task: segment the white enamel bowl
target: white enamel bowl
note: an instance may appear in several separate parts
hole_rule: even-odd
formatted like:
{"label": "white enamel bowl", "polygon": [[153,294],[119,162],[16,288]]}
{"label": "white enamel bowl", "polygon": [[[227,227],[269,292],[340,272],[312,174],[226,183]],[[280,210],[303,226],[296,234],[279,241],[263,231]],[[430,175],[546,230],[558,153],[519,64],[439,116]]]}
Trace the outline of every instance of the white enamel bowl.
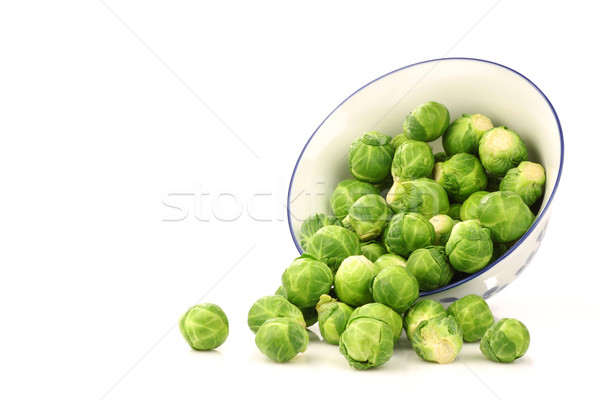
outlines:
{"label": "white enamel bowl", "polygon": [[[321,124],[309,139],[299,157],[291,178],[288,195],[288,220],[293,240],[300,253],[299,233],[302,222],[308,217],[318,212],[332,215],[328,199],[339,181],[351,178],[347,165],[347,152],[352,141],[364,133],[373,130],[392,136],[401,132],[404,118],[416,106],[430,100],[442,103],[449,109],[452,120],[464,113],[481,113],[489,117],[495,126],[504,125],[520,134],[528,147],[529,159],[542,164],[546,168],[547,179],[543,202],[535,221],[527,232],[507,253],[478,273],[439,289],[422,293],[422,297],[432,298],[447,304],[467,294],[477,294],[487,299],[502,290],[520,274],[532,260],[543,238],[550,215],[550,207],[560,179],[563,162],[563,138],[559,119],[547,97],[528,79],[516,71],[496,63],[476,59],[449,58],[426,61],[401,68],[372,81],[358,90],[338,106]],[[443,150],[440,139],[433,143],[434,152]]]}

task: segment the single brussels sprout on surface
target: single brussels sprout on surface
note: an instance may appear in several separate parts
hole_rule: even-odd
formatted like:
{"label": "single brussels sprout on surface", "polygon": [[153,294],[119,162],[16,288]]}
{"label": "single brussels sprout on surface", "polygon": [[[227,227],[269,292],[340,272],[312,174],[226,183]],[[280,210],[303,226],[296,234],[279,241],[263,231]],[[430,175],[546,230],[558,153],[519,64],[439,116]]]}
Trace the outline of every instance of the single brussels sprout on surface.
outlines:
{"label": "single brussels sprout on surface", "polygon": [[447,160],[449,157],[449,155],[444,152],[436,152],[438,153],[434,153],[434,161],[435,163],[439,162],[443,162]]}
{"label": "single brussels sprout on surface", "polygon": [[325,263],[335,272],[342,261],[350,255],[356,255],[360,254],[360,241],[357,235],[353,232],[340,226],[330,225],[322,228],[314,234],[307,247],[306,252],[321,261]]}
{"label": "single brussels sprout on surface", "polygon": [[416,278],[404,268],[399,266],[393,266],[385,269],[377,274],[372,282],[372,293],[373,299],[377,302],[388,306],[398,313],[402,314],[415,302],[419,295],[419,284]]}
{"label": "single brussels sprout on surface", "polygon": [[542,196],[546,179],[545,171],[543,167],[539,164],[527,161],[523,161],[515,168],[509,169],[500,183],[499,188],[500,191],[512,191],[519,195],[528,206],[532,205]]}
{"label": "single brussels sprout on surface", "polygon": [[450,120],[450,116],[447,108],[443,105],[434,101],[430,101],[420,105],[411,112],[407,117],[403,125],[404,132],[408,139],[430,142],[435,140],[441,136],[445,132],[449,125]]}
{"label": "single brussels sprout on surface", "polygon": [[460,208],[462,207],[462,203],[453,203],[451,204],[450,205],[449,210],[447,214],[449,216],[456,222],[461,221],[460,214]]}
{"label": "single brussels sprout on surface", "polygon": [[485,169],[494,174],[500,176],[504,176],[508,170],[515,167],[522,161],[527,160],[527,148],[521,137],[515,132],[504,127],[497,127],[486,132],[482,137],[479,144],[479,155],[481,162]]}
{"label": "single brussels sprout on surface", "polygon": [[394,151],[398,147],[404,142],[408,140],[408,139],[405,134],[402,133],[395,136],[390,143],[394,149]]}
{"label": "single brussels sprout on surface", "polygon": [[334,278],[334,288],[338,299],[347,304],[354,307],[360,306],[367,303],[373,302],[373,296],[370,290],[370,285],[378,270],[374,264],[364,256],[350,256],[342,262]]}
{"label": "single brussels sprout on surface", "polygon": [[318,314],[318,324],[320,332],[324,340],[331,344],[339,344],[339,340],[340,336],[345,330],[351,315],[353,313],[354,309],[348,305],[338,301],[327,295],[322,295],[316,307]]}
{"label": "single brussels sprout on surface", "polygon": [[460,219],[463,221],[474,219],[478,219],[478,211],[479,203],[483,197],[490,193],[487,191],[478,191],[471,194],[463,203],[460,209]]}
{"label": "single brussels sprout on surface", "polygon": [[431,176],[434,164],[434,157],[431,147],[425,142],[413,140],[407,140],[400,145],[395,151],[391,168],[391,174],[395,181],[414,179]]}
{"label": "single brussels sprout on surface", "polygon": [[218,305],[210,303],[203,303],[191,307],[179,318],[179,328],[181,333],[185,340],[192,349],[199,350],[211,350],[216,348],[223,344],[228,337],[229,331],[228,320],[224,312]]}
{"label": "single brussels sprout on surface", "polygon": [[404,212],[416,212],[430,218],[434,215],[439,214],[446,214],[449,210],[449,202],[447,192],[440,184],[433,180],[428,178],[420,178],[418,179],[409,181],[395,182],[387,194],[386,199],[389,206],[395,213]]}
{"label": "single brussels sprout on surface", "polygon": [[451,265],[458,271],[469,273],[474,273],[484,268],[489,262],[493,254],[493,245],[490,230],[484,227],[476,220],[469,220],[457,223],[454,227],[445,248],[448,257]]}
{"label": "single brussels sprout on surface", "polygon": [[349,224],[362,241],[371,240],[377,238],[385,227],[392,215],[384,198],[375,194],[364,195],[354,203],[350,209],[347,217]]}
{"label": "single brussels sprout on surface", "polygon": [[294,319],[286,318],[275,318],[265,321],[260,327],[255,338],[255,342],[259,350],[268,357],[273,360],[280,363],[289,361],[298,354],[304,352],[307,347],[309,339],[308,333],[304,327]]}
{"label": "single brussels sprout on surface", "polygon": [[255,302],[250,309],[248,315],[248,325],[252,332],[256,333],[264,322],[268,320],[280,317],[289,318],[294,320],[304,327],[306,326],[303,315],[299,308],[291,303],[284,297],[280,295],[270,295],[262,297]]}
{"label": "single brussels sprout on surface", "polygon": [[321,295],[328,293],[333,283],[333,275],[330,269],[325,263],[321,262],[309,255],[304,254],[294,260],[290,266],[285,270],[282,276],[282,286],[285,292],[288,301],[300,308],[315,306],[319,300]]}
{"label": "single brussels sprout on surface", "polygon": [[456,222],[449,215],[440,214],[432,217],[429,221],[434,228],[435,232],[435,245],[444,246],[447,242],[449,238],[451,232]]}
{"label": "single brussels sprout on surface", "polygon": [[351,206],[361,197],[368,194],[379,194],[379,190],[375,188],[372,184],[354,179],[349,179],[341,181],[336,187],[330,198],[330,205],[333,213],[338,219],[342,220],[347,216]]}
{"label": "single brussels sprout on surface", "polygon": [[433,226],[426,217],[416,213],[408,213],[402,212],[393,216],[384,232],[384,244],[389,251],[400,255],[406,258],[414,250],[432,245],[435,241],[435,231]]}
{"label": "single brussels sprout on surface", "polygon": [[421,321],[415,330],[412,337],[412,346],[418,356],[425,360],[445,364],[452,362],[460,352],[463,342],[461,328],[453,316],[441,316]]}
{"label": "single brussels sprout on surface", "polygon": [[415,250],[409,257],[407,261],[406,269],[415,277],[418,282],[420,290],[427,291],[439,288],[448,284],[453,276],[454,270],[450,265],[443,246],[429,246],[429,247]]}
{"label": "single brussels sprout on surface", "polygon": [[441,303],[431,299],[425,299],[417,302],[410,308],[406,312],[403,317],[404,327],[408,338],[412,343],[412,337],[419,323],[426,320],[438,317],[446,317],[447,313],[446,310]]}
{"label": "single brussels sprout on surface", "polygon": [[494,317],[486,301],[482,297],[472,294],[463,297],[450,305],[447,310],[448,314],[454,316],[460,325],[463,332],[463,339],[467,342],[474,342],[480,340],[484,334],[494,323]]}
{"label": "single brussels sprout on surface", "polygon": [[308,218],[302,223],[300,233],[300,245],[305,251],[312,237],[318,230],[324,226],[333,225],[342,226],[341,222],[338,218],[319,213],[312,216]]}
{"label": "single brussels sprout on surface", "polygon": [[379,183],[385,181],[390,174],[391,165],[394,154],[394,150],[391,144],[391,137],[382,134],[378,132],[372,131],[361,136],[352,143],[349,153],[349,167],[350,171],[355,178],[370,183]]}
{"label": "single brussels sprout on surface", "polygon": [[353,320],[360,318],[371,318],[382,321],[388,325],[392,331],[393,337],[393,341],[396,342],[400,339],[402,333],[403,325],[402,317],[390,307],[380,303],[369,303],[355,309],[348,320],[348,324],[351,324]]}
{"label": "single brussels sprout on surface", "polygon": [[482,225],[491,231],[493,241],[499,243],[504,243],[514,241],[520,238],[529,228],[534,221],[535,217],[529,208],[523,201],[520,196],[513,192],[509,191],[501,191],[491,193],[483,197],[479,202],[478,215],[480,221]]}
{"label": "single brussels sprout on surface", "polygon": [[380,243],[375,241],[371,241],[361,245],[361,253],[367,258],[371,261],[374,262],[383,255],[387,254],[387,249]]}
{"label": "single brussels sprout on surface", "polygon": [[474,115],[463,114],[463,116],[451,122],[444,134],[442,140],[443,146],[447,154],[452,155],[459,153],[469,153],[474,155],[478,155],[479,141],[485,132],[493,128],[492,120],[481,114],[472,114]]}
{"label": "single brussels sprout on surface", "polygon": [[481,351],[488,359],[498,362],[509,363],[523,356],[526,352],[530,343],[530,335],[528,330],[524,324],[518,320],[510,318],[505,318],[498,321],[488,329],[481,340],[480,347]]}
{"label": "single brussels sprout on surface", "polygon": [[406,259],[403,257],[393,253],[388,253],[379,257],[374,263],[377,268],[379,272],[388,267],[393,266],[397,266],[406,267]]}
{"label": "single brussels sprout on surface", "polygon": [[435,164],[433,172],[434,180],[441,184],[447,192],[450,197],[457,202],[462,202],[468,198],[473,192],[484,190],[487,185],[487,176],[481,163],[477,157],[467,153],[458,153],[449,158],[447,161]]}
{"label": "single brussels sprout on surface", "polygon": [[388,324],[379,320],[366,317],[356,319],[350,323],[342,334],[339,341],[340,353],[345,356],[350,365],[357,369],[366,369],[379,366],[389,361],[393,353],[394,342],[393,338],[393,334]]}

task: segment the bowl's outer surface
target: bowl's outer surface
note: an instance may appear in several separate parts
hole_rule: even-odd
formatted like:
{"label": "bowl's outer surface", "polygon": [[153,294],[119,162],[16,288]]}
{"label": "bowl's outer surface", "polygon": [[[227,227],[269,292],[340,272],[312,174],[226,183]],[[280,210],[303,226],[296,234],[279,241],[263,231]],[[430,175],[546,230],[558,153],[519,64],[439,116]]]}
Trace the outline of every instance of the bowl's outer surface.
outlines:
{"label": "bowl's outer surface", "polygon": [[[328,116],[312,135],[301,153],[291,178],[288,196],[288,220],[292,237],[298,249],[302,253],[298,238],[301,225],[306,218],[316,213],[331,214],[329,199],[338,182],[351,177],[347,164],[347,152],[352,141],[364,133],[373,130],[392,136],[401,133],[404,120],[410,111],[418,105],[431,100],[442,103],[449,109],[452,120],[464,114],[482,113],[490,118],[495,126],[505,126],[518,132],[527,144],[530,160],[541,163],[546,169],[547,179],[543,202],[535,222],[526,234],[501,258],[481,271],[445,288],[421,294],[422,296],[448,302],[472,293],[488,298],[502,289],[517,277],[533,257],[539,246],[548,222],[550,204],[559,182],[563,161],[563,138],[559,120],[551,104],[543,93],[529,80],[514,70],[492,62],[476,59],[451,58],[427,61],[402,68],[385,75],[364,86],[349,97]],[[432,143],[434,152],[443,150],[440,139]]]}

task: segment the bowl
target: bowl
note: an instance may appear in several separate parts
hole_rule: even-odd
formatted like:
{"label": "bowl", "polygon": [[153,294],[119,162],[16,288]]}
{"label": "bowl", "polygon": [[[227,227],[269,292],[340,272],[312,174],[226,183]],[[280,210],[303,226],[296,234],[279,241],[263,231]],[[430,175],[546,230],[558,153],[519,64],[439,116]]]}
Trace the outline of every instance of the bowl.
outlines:
{"label": "bowl", "polygon": [[[481,113],[489,117],[496,126],[503,125],[520,133],[528,148],[529,160],[542,164],[546,170],[547,178],[543,200],[532,226],[505,254],[482,270],[456,282],[435,290],[421,293],[421,298],[431,298],[447,304],[468,294],[477,294],[486,299],[498,293],[520,275],[530,263],[537,251],[545,234],[550,215],[550,208],[561,176],[564,148],[562,132],[558,116],[549,100],[535,84],[517,71],[497,63],[484,60],[467,58],[442,58],[417,63],[393,71],[374,80],[356,91],[331,112],[310,137],[300,154],[290,180],[287,203],[288,222],[291,234],[298,251],[302,253],[299,238],[301,224],[308,217],[316,213],[332,214],[328,199],[339,181],[352,177],[348,169],[347,155],[350,144],[363,133],[374,130],[392,136],[402,132],[402,125],[408,113],[418,105],[431,100],[444,104],[450,112],[452,121],[463,113]],[[435,152],[443,150],[440,139],[431,143]]]}

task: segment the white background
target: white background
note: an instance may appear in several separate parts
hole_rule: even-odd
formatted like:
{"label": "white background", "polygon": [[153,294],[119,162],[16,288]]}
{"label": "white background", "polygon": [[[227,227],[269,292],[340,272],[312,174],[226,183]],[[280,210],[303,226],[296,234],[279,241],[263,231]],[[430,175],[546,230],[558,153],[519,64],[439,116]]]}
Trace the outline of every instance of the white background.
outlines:
{"label": "white background", "polygon": [[[600,329],[598,238],[596,225],[599,104],[598,24],[589,2],[458,1],[454,2],[314,2],[90,1],[5,1],[0,6],[0,399],[124,399],[196,399],[232,395],[254,398],[362,398],[368,396],[510,399],[538,396],[575,397],[597,387],[598,333]],[[404,341],[387,365],[371,371],[353,371],[336,349],[312,335],[308,350],[289,364],[275,365],[259,353],[245,319],[253,300],[276,290],[281,273],[297,254],[288,230],[284,205],[289,178],[304,143],[327,114],[356,89],[387,72],[415,62],[446,56],[476,57],[498,62],[521,72],[540,87],[556,107],[565,135],[565,166],[545,240],[530,267],[513,284],[488,302],[497,317],[517,317],[528,325],[533,339],[527,356],[512,365],[500,365],[484,359],[476,345],[466,345],[458,361],[445,366],[421,362]],[[230,319],[230,337],[216,352],[191,352],[175,327],[179,315],[199,300],[221,304]]]}

